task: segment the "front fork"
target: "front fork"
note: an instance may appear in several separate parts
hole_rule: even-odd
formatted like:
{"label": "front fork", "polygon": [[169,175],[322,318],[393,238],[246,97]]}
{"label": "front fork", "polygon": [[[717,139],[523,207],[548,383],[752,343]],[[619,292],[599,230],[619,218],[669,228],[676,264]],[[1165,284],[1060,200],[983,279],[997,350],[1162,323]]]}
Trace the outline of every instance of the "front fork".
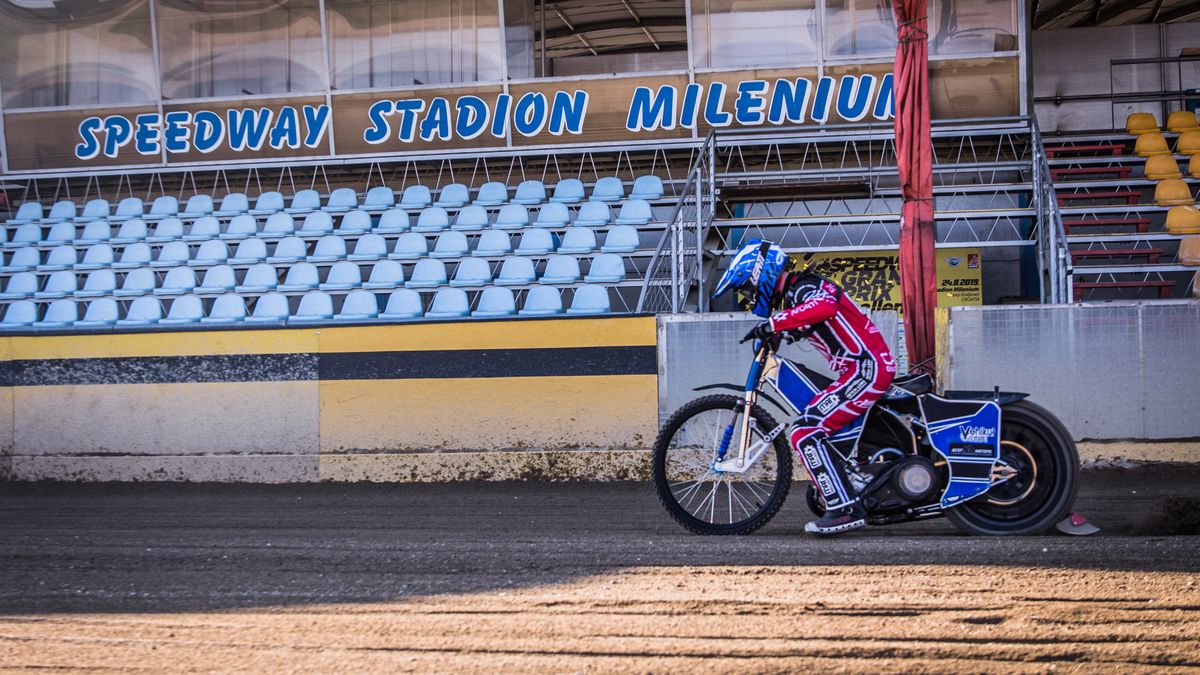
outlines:
{"label": "front fork", "polygon": [[[756,443],[751,444],[751,412],[757,401],[759,383],[769,353],[764,345],[760,349],[747,377],[740,422],[735,418],[726,428],[713,465],[713,470],[717,473],[729,472],[743,473],[753,466],[771,445],[774,439],[787,423],[778,425]],[[733,457],[726,457],[735,432],[738,434],[738,445]]]}

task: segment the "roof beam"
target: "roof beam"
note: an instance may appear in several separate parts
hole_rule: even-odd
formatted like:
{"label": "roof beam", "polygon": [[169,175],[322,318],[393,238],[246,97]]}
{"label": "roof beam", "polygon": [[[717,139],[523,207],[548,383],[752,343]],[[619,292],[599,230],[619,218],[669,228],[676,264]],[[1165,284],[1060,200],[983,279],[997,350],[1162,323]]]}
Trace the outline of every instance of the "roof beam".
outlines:
{"label": "roof beam", "polygon": [[1158,22],[1167,23],[1189,19],[1200,15],[1200,5],[1194,4],[1160,14],[1158,18]]}
{"label": "roof beam", "polygon": [[1122,15],[1126,13],[1140,8],[1146,10],[1145,5],[1147,0],[1125,0],[1121,2],[1112,3],[1104,8],[1096,22],[1097,25],[1104,25],[1118,18]]}
{"label": "roof beam", "polygon": [[1074,10],[1086,4],[1088,4],[1089,0],[1066,0],[1052,5],[1039,7],[1039,13],[1043,18],[1039,21],[1035,22],[1034,29],[1040,29],[1046,28]]}
{"label": "roof beam", "polygon": [[644,17],[638,26],[626,20],[610,20],[587,23],[571,24],[569,29],[558,28],[548,29],[546,33],[546,39],[554,39],[573,36],[579,33],[585,34],[617,29],[660,28],[685,28],[685,23],[681,18],[665,17]]}

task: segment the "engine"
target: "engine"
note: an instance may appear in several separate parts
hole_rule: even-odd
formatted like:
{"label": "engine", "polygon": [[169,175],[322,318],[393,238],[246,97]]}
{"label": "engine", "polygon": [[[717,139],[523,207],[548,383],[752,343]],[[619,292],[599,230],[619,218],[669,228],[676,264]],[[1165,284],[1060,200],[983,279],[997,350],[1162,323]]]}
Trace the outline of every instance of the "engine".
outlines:
{"label": "engine", "polygon": [[928,504],[933,501],[941,488],[941,481],[939,472],[932,462],[922,457],[909,455],[893,461],[876,462],[865,467],[876,477],[862,495],[863,504],[870,513],[888,513],[902,510],[911,506]]}

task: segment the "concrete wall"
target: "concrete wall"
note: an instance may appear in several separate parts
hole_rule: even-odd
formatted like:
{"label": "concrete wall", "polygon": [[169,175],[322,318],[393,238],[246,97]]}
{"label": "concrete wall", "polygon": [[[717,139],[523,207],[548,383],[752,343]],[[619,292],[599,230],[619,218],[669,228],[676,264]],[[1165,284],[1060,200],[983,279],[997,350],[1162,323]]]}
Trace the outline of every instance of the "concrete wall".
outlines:
{"label": "concrete wall", "polygon": [[567,477],[580,470],[613,475],[638,471],[656,428],[655,322],[650,317],[285,329],[0,338],[0,472],[17,479],[262,481],[371,480],[462,478]]}

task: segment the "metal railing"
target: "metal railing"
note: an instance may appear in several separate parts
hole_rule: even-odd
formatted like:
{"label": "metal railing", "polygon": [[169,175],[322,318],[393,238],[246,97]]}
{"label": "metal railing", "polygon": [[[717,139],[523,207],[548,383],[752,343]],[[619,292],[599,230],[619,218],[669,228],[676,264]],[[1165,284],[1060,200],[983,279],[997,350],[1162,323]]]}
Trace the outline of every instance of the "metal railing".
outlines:
{"label": "metal railing", "polygon": [[677,313],[684,310],[694,287],[696,296],[693,308],[707,312],[707,296],[704,286],[704,243],[715,215],[716,195],[715,162],[716,130],[709,132],[688,171],[685,183],[646,272],[636,308],[636,312],[665,313]]}
{"label": "metal railing", "polygon": [[1072,277],[1073,268],[1062,218],[1040,130],[1036,116],[1030,116],[1030,127],[1033,149],[1033,200],[1037,218],[1036,231],[1039,269],[1042,286],[1041,300],[1045,303],[1058,304],[1071,302],[1073,298]]}

